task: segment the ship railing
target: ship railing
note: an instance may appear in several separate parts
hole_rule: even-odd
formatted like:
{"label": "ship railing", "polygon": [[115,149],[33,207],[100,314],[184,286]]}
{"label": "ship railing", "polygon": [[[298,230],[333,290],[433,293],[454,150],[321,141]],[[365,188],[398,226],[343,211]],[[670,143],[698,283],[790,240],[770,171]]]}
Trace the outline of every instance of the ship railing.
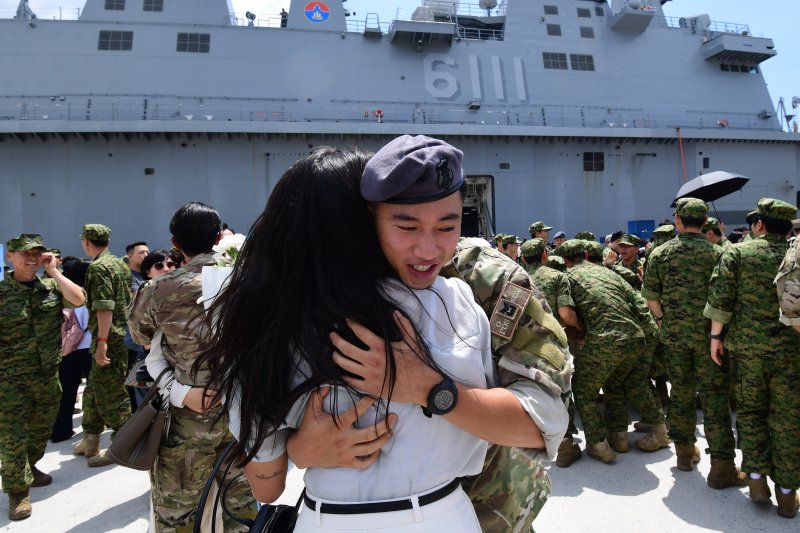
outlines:
{"label": "ship railing", "polygon": [[664,16],[664,20],[667,28],[684,29],[693,29],[697,31],[716,33],[745,34],[750,34],[750,25],[744,24],[716,21],[711,21],[708,28],[693,27],[690,22],[694,19],[684,17]]}
{"label": "ship railing", "polygon": [[477,28],[473,28],[458,26],[458,36],[463,39],[486,40],[494,40],[501,41],[504,37],[504,30]]}
{"label": "ship railing", "polygon": [[[453,7],[441,11],[433,10],[435,15],[440,16],[468,16],[472,17],[503,16],[507,15],[507,0],[500,0],[495,8],[488,11],[480,6],[478,2],[451,2],[437,1],[436,4],[440,6],[452,4]],[[396,9],[394,20],[411,20],[414,9],[398,8]],[[421,6],[425,2],[420,2]]]}
{"label": "ship railing", "polygon": [[435,104],[427,103],[338,100],[325,102],[311,109],[294,98],[255,99],[215,98],[191,98],[120,95],[65,95],[35,97],[18,95],[0,97],[0,121],[16,120],[33,121],[99,121],[122,122],[145,121],[179,121],[295,122],[349,123],[438,124],[484,126],[597,128],[620,129],[659,129],[680,127],[688,129],[719,130],[780,130],[777,119],[763,114],[709,110],[690,110],[682,112],[650,112],[642,108],[618,108],[547,104],[531,104],[524,107],[490,108],[485,104],[478,110],[471,110],[449,103]]}
{"label": "ship railing", "polygon": [[252,25],[250,20],[245,16],[241,16],[235,13],[229,13],[229,17],[230,23],[236,26],[250,26],[272,28],[281,28],[282,18],[280,14],[255,14],[255,19],[252,20]]}
{"label": "ship railing", "polygon": [[[38,20],[78,20],[82,9],[73,7],[51,7],[41,8],[37,7],[34,12]],[[16,12],[16,7],[4,7],[0,9],[0,19],[11,19],[15,18]]]}
{"label": "ship railing", "polygon": [[385,34],[389,32],[391,24],[387,22],[377,22],[375,17],[369,17],[369,15],[375,15],[371,13],[368,14],[369,20],[368,24],[366,19],[364,20],[356,20],[349,18],[346,20],[347,32],[361,33],[363,34],[368,27],[371,29],[375,27],[379,27],[381,32]]}

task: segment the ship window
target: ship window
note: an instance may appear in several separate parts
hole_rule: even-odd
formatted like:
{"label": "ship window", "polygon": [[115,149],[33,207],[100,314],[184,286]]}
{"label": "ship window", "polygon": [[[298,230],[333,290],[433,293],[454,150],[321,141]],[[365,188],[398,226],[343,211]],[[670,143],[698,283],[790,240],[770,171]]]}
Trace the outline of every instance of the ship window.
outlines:
{"label": "ship window", "polygon": [[730,71],[730,66],[726,64],[721,64],[720,66],[721,70],[726,72]]}
{"label": "ship window", "polygon": [[591,13],[590,9],[586,8],[578,8],[577,11],[577,16],[580,18],[591,18]]}
{"label": "ship window", "polygon": [[177,42],[177,52],[191,52],[208,53],[210,49],[210,34],[204,33],[178,33]]}
{"label": "ship window", "polygon": [[703,160],[703,169],[709,169],[710,167],[710,157],[704,157]]}
{"label": "ship window", "polygon": [[100,31],[99,34],[98,50],[132,50],[133,31]]}
{"label": "ship window", "polygon": [[594,71],[595,69],[594,63],[592,55],[574,54],[570,54],[570,60],[573,70],[588,71]]}
{"label": "ship window", "polygon": [[545,69],[557,69],[568,70],[567,58],[565,53],[559,53],[543,52],[543,56],[544,66]]}
{"label": "ship window", "polygon": [[143,7],[143,11],[162,12],[163,8],[164,0],[144,0]]}
{"label": "ship window", "polygon": [[583,157],[583,167],[584,171],[604,171],[604,152],[584,152]]}
{"label": "ship window", "polygon": [[595,7],[595,15],[599,17],[601,17],[605,15],[604,10],[602,7]]}
{"label": "ship window", "polygon": [[594,30],[592,27],[588,27],[582,26],[580,28],[580,34],[582,38],[587,38],[592,39],[595,37]]}
{"label": "ship window", "polygon": [[561,26],[558,24],[547,24],[547,34],[551,36],[560,36],[562,35]]}
{"label": "ship window", "polygon": [[549,5],[545,5],[544,7],[544,11],[545,15],[558,15],[558,8],[557,6]]}
{"label": "ship window", "polygon": [[105,0],[105,10],[125,10],[125,0]]}

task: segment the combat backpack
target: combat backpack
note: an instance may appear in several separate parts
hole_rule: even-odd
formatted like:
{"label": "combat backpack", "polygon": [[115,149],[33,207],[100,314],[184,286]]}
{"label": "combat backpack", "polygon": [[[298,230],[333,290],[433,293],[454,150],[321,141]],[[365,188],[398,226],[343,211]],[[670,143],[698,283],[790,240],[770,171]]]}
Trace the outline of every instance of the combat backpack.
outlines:
{"label": "combat backpack", "polygon": [[776,277],[775,281],[780,307],[780,319],[782,323],[793,326],[800,325],[800,238],[795,238],[790,245]]}
{"label": "combat backpack", "polygon": [[64,319],[61,326],[62,355],[68,355],[75,351],[80,344],[84,336],[88,329],[88,320],[86,329],[81,328],[74,308],[62,308]]}

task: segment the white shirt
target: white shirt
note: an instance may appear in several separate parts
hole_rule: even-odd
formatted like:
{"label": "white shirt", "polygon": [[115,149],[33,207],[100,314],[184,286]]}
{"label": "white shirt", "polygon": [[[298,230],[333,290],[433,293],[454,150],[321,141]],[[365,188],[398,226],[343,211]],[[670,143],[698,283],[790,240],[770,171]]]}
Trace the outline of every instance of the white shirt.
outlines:
{"label": "white shirt", "polygon": [[[364,470],[341,468],[308,468],[304,480],[309,494],[323,501],[346,502],[364,502],[402,498],[426,492],[441,486],[458,477],[478,474],[482,469],[488,444],[438,416],[426,417],[418,405],[391,401],[390,411],[398,415],[398,422],[375,464]],[[475,302],[470,287],[460,280],[438,277],[431,289],[411,291],[395,281],[387,283],[387,293],[410,317],[428,346],[433,360],[455,381],[477,388],[493,387],[496,380],[492,363],[490,329],[485,313]],[[299,428],[308,395],[296,401],[277,439],[267,438],[257,453],[255,461],[270,461],[280,456],[286,450],[285,441],[291,428]],[[337,406],[340,413],[352,406],[354,399],[342,388],[334,388],[326,398],[326,409],[330,409],[333,395],[338,393]],[[229,403],[230,432],[237,436],[240,432],[239,402],[235,396]],[[358,420],[359,428],[375,424],[375,412],[369,412]],[[293,385],[297,385],[304,379],[300,376]],[[384,411],[377,414],[383,419]]]}
{"label": "white shirt", "polygon": [[74,308],[76,319],[79,326],[84,332],[84,334],[81,341],[75,349],[87,349],[91,347],[92,335],[88,329],[89,313],[85,305]]}

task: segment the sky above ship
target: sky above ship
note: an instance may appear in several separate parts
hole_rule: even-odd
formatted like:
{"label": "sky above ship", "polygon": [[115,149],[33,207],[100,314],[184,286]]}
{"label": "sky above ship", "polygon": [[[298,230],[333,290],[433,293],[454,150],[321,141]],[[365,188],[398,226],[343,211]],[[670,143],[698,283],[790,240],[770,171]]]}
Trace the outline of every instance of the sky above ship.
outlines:
{"label": "sky above ship", "polygon": [[[708,14],[712,21],[747,24],[754,36],[773,38],[778,55],[760,65],[768,86],[773,103],[776,109],[779,98],[783,97],[790,114],[792,97],[800,97],[800,69],[797,64],[800,59],[800,34],[797,15],[798,0],[771,0],[767,2],[755,3],[742,0],[672,0],[665,4],[664,9],[666,16],[681,17]],[[346,0],[343,5],[350,12],[353,20],[364,21],[368,14],[376,13],[382,23],[389,23],[396,18],[408,18],[423,0]],[[75,19],[85,0],[29,0],[30,8],[41,18],[58,18]],[[289,9],[290,0],[230,0],[238,18],[244,19],[244,14],[249,11],[264,19],[277,15],[282,8]],[[0,0],[0,17],[9,18],[13,16],[20,0]],[[472,0],[464,3],[478,4],[477,0]]]}

